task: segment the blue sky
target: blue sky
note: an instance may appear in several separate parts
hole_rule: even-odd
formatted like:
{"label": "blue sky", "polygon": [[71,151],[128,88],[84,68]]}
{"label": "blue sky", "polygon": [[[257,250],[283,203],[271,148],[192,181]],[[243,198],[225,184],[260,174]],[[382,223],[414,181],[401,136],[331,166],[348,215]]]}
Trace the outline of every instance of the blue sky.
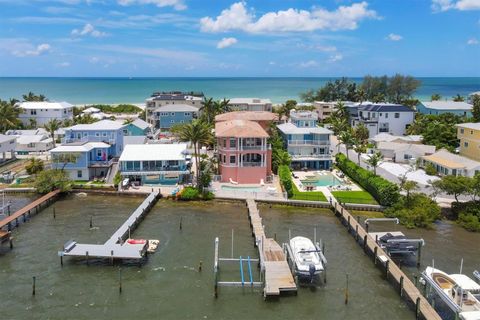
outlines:
{"label": "blue sky", "polygon": [[328,0],[252,0],[248,1],[198,0],[0,0],[0,76],[284,76],[354,76],[402,73],[418,76],[480,76],[480,0],[372,0],[368,1]]}

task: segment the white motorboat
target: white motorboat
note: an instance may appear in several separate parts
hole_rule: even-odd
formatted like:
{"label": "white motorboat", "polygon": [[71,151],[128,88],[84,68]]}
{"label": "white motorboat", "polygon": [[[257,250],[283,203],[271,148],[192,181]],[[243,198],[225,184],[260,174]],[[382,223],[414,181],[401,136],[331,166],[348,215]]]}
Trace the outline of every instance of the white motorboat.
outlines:
{"label": "white motorboat", "polygon": [[295,265],[295,271],[297,276],[309,279],[311,282],[324,271],[326,264],[326,260],[319,246],[314,244],[311,240],[305,237],[298,236],[291,239],[289,244],[290,246],[292,256],[293,255],[292,259]]}
{"label": "white motorboat", "polygon": [[468,320],[480,320],[480,285],[466,275],[460,274],[448,274],[432,267],[427,267],[423,274],[423,278],[429,282],[441,298],[454,312],[458,313],[461,319]]}

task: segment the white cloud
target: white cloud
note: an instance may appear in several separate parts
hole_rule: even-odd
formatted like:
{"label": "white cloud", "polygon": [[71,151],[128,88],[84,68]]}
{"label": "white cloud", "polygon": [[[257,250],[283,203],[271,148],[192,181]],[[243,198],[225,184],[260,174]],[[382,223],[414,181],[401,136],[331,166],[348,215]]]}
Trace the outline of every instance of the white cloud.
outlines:
{"label": "white cloud", "polygon": [[478,45],[479,43],[479,42],[476,38],[472,38],[468,40],[467,43],[469,45]]}
{"label": "white cloud", "polygon": [[95,57],[91,57],[89,60],[90,63],[95,64],[99,62],[100,60],[99,58],[94,56]]}
{"label": "white cloud", "polygon": [[125,6],[137,4],[141,5],[150,4],[156,5],[158,7],[166,7],[170,6],[174,8],[176,10],[184,10],[188,7],[185,5],[183,0],[117,0],[118,4]]}
{"label": "white cloud", "polygon": [[96,30],[92,24],[88,23],[84,25],[83,29],[79,30],[80,29],[74,29],[71,31],[71,35],[74,36],[85,36],[90,35],[93,37],[103,37],[107,35],[105,32],[103,32]]}
{"label": "white cloud", "polygon": [[231,37],[227,38],[224,38],[217,43],[217,47],[218,49],[222,49],[230,46],[238,42],[239,41],[235,38]]}
{"label": "white cloud", "polygon": [[329,58],[328,62],[332,63],[340,61],[343,59],[343,55],[338,53],[334,55],[333,55]]}
{"label": "white cloud", "polygon": [[59,67],[66,68],[64,67],[69,67],[71,65],[70,62],[60,62],[62,63],[57,63],[56,66]]}
{"label": "white cloud", "polygon": [[320,66],[318,65],[320,64],[316,61],[314,60],[310,60],[308,61],[299,63],[299,67],[304,68],[312,68]]}
{"label": "white cloud", "polygon": [[322,46],[318,45],[313,48],[322,52],[334,52],[338,49],[334,46]]}
{"label": "white cloud", "polygon": [[200,20],[201,31],[206,32],[225,32],[235,30],[245,31],[251,33],[300,32],[320,30],[352,30],[358,28],[358,23],[363,20],[379,18],[376,12],[368,9],[368,3],[364,1],[365,2],[355,3],[349,6],[341,6],[332,12],[322,8],[315,8],[310,11],[291,8],[287,10],[274,12],[267,12],[255,21],[256,18],[252,10],[248,10],[245,2],[239,2],[232,4],[229,8],[222,11],[221,14],[214,19],[210,17],[205,17]]}
{"label": "white cloud", "polygon": [[20,50],[15,50],[11,52],[14,55],[18,57],[33,56],[37,56],[41,55],[50,51],[51,47],[49,44],[44,43],[34,47],[31,45],[23,45],[30,48],[28,49]]}
{"label": "white cloud", "polygon": [[404,38],[400,35],[392,33],[390,33],[387,37],[386,39],[388,40],[395,41],[399,41],[403,39]]}
{"label": "white cloud", "polygon": [[434,12],[442,12],[454,9],[462,11],[476,10],[480,10],[480,0],[432,0],[432,2],[431,7]]}

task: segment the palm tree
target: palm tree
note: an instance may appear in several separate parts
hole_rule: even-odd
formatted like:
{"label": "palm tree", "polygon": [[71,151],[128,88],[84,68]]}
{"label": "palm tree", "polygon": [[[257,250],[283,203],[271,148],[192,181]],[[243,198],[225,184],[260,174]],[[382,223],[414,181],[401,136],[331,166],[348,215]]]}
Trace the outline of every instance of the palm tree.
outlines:
{"label": "palm tree", "polygon": [[200,187],[200,183],[199,179],[200,175],[200,156],[199,151],[202,146],[208,144],[211,139],[211,133],[209,125],[199,120],[195,120],[190,123],[183,124],[175,126],[171,130],[174,136],[176,136],[179,141],[184,142],[190,142],[193,146],[194,150],[194,154],[196,161],[196,170],[195,175],[198,187]]}
{"label": "palm tree", "polygon": [[56,119],[51,119],[51,120],[47,122],[44,126],[45,130],[47,130],[50,134],[53,140],[53,148],[57,147],[56,146],[55,139],[55,130],[56,132],[59,128],[60,129],[62,122]]}
{"label": "palm tree", "polygon": [[411,193],[417,189],[418,189],[418,184],[416,181],[406,180],[405,181],[401,181],[401,186],[400,184],[401,189],[405,191],[406,193],[406,201],[408,207],[410,203],[410,197]]}
{"label": "palm tree", "polygon": [[358,164],[360,167],[360,158],[362,153],[366,153],[367,149],[367,144],[362,141],[358,139],[355,138],[354,141],[354,146],[353,150],[357,153],[357,158]]}
{"label": "palm tree", "polygon": [[349,150],[353,145],[354,143],[354,139],[353,134],[351,129],[349,129],[340,133],[340,134],[338,137],[340,142],[345,145],[347,160],[349,157]]}
{"label": "palm tree", "polygon": [[438,101],[442,99],[440,98],[442,98],[440,94],[433,94],[431,97],[431,101]]}
{"label": "palm tree", "polygon": [[28,94],[21,95],[25,102],[26,101],[46,101],[48,100],[44,95],[40,94],[41,95],[36,95],[32,92],[28,92]]}
{"label": "palm tree", "polygon": [[4,132],[10,129],[16,129],[20,122],[18,119],[19,110],[8,102],[0,100],[0,132]]}
{"label": "palm tree", "polygon": [[128,118],[124,120],[123,124],[126,125],[130,124],[134,122],[134,119],[132,118]]}
{"label": "palm tree", "polygon": [[376,174],[376,169],[380,163],[383,159],[383,155],[378,151],[377,151],[368,158],[370,159],[367,159],[367,163],[372,166],[374,174],[375,176]]}
{"label": "palm tree", "polygon": [[215,116],[215,109],[213,98],[208,98],[208,100],[205,96],[202,102],[202,106],[200,107],[199,111],[202,112],[202,118],[206,118],[206,122],[207,124],[211,124]]}
{"label": "palm tree", "polygon": [[453,97],[453,101],[458,102],[462,102],[464,101],[464,97],[459,94],[457,94],[457,95]]}
{"label": "palm tree", "polygon": [[33,175],[39,173],[37,172],[43,171],[44,167],[44,161],[38,158],[34,158],[32,157],[29,161],[29,162],[25,167],[26,170],[29,175]]}
{"label": "palm tree", "polygon": [[274,153],[272,155],[272,169],[276,172],[278,168],[279,167],[283,165],[290,166],[291,162],[291,158],[290,154],[286,151],[281,149],[276,149]]}
{"label": "palm tree", "polygon": [[359,89],[357,92],[357,96],[358,102],[360,102],[361,105],[366,99],[367,97],[367,95],[364,89]]}
{"label": "palm tree", "polygon": [[230,112],[231,110],[230,106],[228,105],[230,101],[231,100],[227,99],[224,98],[223,100],[219,100],[214,102],[216,114],[227,113],[225,112]]}
{"label": "palm tree", "polygon": [[362,144],[366,144],[368,140],[370,134],[368,129],[365,125],[364,123],[360,123],[354,128],[353,132],[354,138]]}
{"label": "palm tree", "polygon": [[34,118],[30,118],[28,119],[29,123],[28,127],[31,129],[36,129],[37,127],[37,120]]}

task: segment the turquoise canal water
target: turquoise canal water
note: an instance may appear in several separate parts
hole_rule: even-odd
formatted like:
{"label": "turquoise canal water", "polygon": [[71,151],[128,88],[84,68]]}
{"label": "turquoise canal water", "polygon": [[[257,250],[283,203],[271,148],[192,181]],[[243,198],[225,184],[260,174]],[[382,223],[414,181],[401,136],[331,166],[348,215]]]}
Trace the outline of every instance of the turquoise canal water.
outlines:
{"label": "turquoise canal water", "polygon": [[[65,101],[78,104],[93,103],[141,103],[155,91],[181,90],[190,91],[203,91],[205,95],[216,99],[238,97],[247,97],[270,98],[273,103],[282,103],[289,99],[299,99],[299,94],[310,89],[316,89],[322,86],[328,81],[337,78],[331,77],[320,77],[318,78],[135,78],[131,79],[127,78],[0,78],[0,98],[5,100],[13,97],[20,99],[21,95],[29,91],[46,95],[50,100]],[[422,83],[416,94],[418,99],[429,99],[432,94],[437,93],[447,98],[460,94],[465,96],[472,92],[480,90],[480,77],[436,77],[424,78],[418,78]],[[362,78],[351,78],[352,81],[361,82]]]}
{"label": "turquoise canal water", "polygon": [[[90,195],[82,197],[72,195],[55,202],[56,219],[53,219],[53,207],[47,208],[14,231],[15,247],[12,252],[5,246],[0,247],[0,282],[2,286],[0,305],[1,319],[267,319],[390,319],[413,319],[414,315],[383,276],[330,211],[313,209],[259,206],[268,236],[276,235],[279,243],[288,241],[288,233],[313,237],[313,227],[317,226],[317,235],[325,241],[328,262],[327,283],[316,288],[301,287],[297,296],[283,297],[275,301],[263,301],[260,289],[220,288],[218,300],[213,297],[213,243],[216,236],[220,237],[220,255],[228,258],[231,254],[231,233],[234,229],[234,257],[245,256],[257,257],[244,203],[224,203],[215,201],[197,204],[165,201],[159,201],[134,233],[133,238],[160,239],[160,247],[144,266],[122,265],[122,295],[118,289],[118,265],[113,267],[104,262],[92,261],[88,267],[83,259],[65,258],[62,269],[57,252],[67,240],[74,239],[81,242],[103,243],[141,202],[141,198]],[[423,252],[423,262],[435,257],[435,265],[449,272],[457,271],[461,256],[465,258],[464,272],[468,274],[480,266],[479,248],[480,234],[469,233],[453,224],[439,223],[434,230],[406,230],[399,226],[379,225],[371,228],[402,230],[411,237],[422,236],[428,242]],[[225,281],[240,281],[238,264],[222,264],[220,278]],[[24,196],[10,197],[16,209],[34,199]],[[344,304],[345,273],[349,275],[349,305]],[[404,267],[410,277],[419,271],[414,267]],[[32,296],[32,276],[36,276],[36,296]],[[197,270],[200,261],[204,261],[202,273]],[[94,228],[88,228],[91,216]],[[258,280],[258,272],[254,267],[254,277]],[[182,230],[178,229],[182,218]]]}
{"label": "turquoise canal water", "polygon": [[[65,259],[62,269],[57,253],[66,240],[73,239],[95,243],[103,243],[140,202],[140,198],[88,196],[84,197],[71,196],[55,203],[56,217],[54,221],[51,206],[15,231],[15,247],[12,252],[5,246],[1,247],[0,260],[0,282],[3,288],[0,303],[2,319],[246,319],[412,319],[414,314],[399,298],[393,288],[382,279],[381,271],[372,267],[372,263],[362,252],[333,215],[327,211],[260,207],[268,234],[276,233],[279,241],[287,241],[289,228],[293,235],[313,235],[313,225],[318,225],[318,235],[325,239],[327,256],[329,260],[328,283],[317,288],[300,288],[297,296],[283,297],[276,301],[264,302],[259,289],[220,288],[218,300],[213,297],[213,243],[216,236],[220,237],[220,255],[231,256],[231,230],[234,229],[234,255],[257,257],[244,204],[211,202],[200,205],[159,201],[134,234],[135,238],[160,239],[160,247],[144,266],[122,266],[123,294],[118,293],[118,267],[98,262],[87,266],[83,260]],[[238,265],[221,265],[221,280],[240,280]],[[344,304],[345,272],[350,275],[350,298],[348,306]],[[36,276],[36,295],[32,297],[32,276]],[[203,261],[203,272],[197,272],[199,260]],[[93,216],[94,230],[89,229],[90,216]],[[179,231],[179,221],[182,216],[183,228]],[[258,280],[258,272],[253,275]]]}

